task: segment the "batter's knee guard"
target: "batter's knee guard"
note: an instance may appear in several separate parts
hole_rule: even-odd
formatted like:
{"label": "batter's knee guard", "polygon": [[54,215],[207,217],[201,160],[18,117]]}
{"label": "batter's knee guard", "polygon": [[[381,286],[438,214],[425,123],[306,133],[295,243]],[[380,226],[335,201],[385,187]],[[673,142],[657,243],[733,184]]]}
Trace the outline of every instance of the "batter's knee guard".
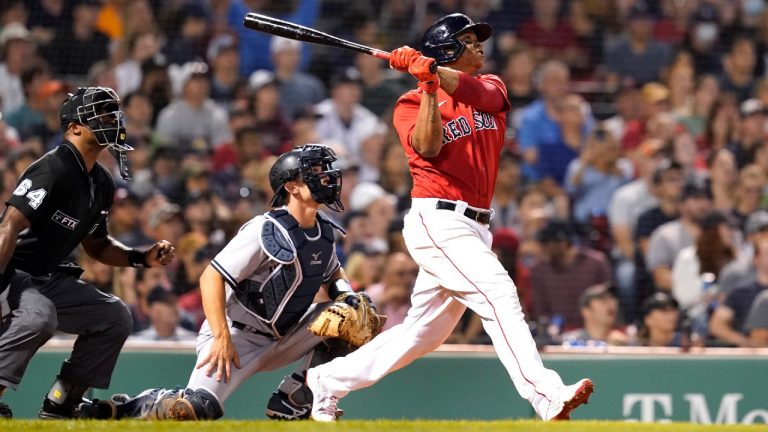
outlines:
{"label": "batter's knee guard", "polygon": [[223,416],[223,409],[216,396],[203,388],[194,390],[186,389],[183,393],[183,397],[175,401],[171,407],[170,412],[170,418],[177,420],[214,420]]}
{"label": "batter's knee guard", "polygon": [[312,401],[313,400],[311,390],[306,386],[304,377],[296,373],[285,377],[270,398],[267,405],[266,414],[268,418],[278,420],[293,420],[308,419],[311,413]]}

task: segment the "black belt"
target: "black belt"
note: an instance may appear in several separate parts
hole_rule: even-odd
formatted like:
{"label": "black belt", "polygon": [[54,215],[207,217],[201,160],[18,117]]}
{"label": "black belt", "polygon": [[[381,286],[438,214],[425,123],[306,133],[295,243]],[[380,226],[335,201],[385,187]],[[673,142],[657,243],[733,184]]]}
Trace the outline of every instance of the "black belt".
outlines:
{"label": "black belt", "polygon": [[[486,211],[477,211],[470,208],[466,208],[463,214],[466,217],[472,220],[482,224],[489,224],[491,217],[491,213]],[[440,200],[437,201],[436,208],[446,210],[455,211],[457,204],[454,202]]]}
{"label": "black belt", "polygon": [[254,334],[261,335],[267,337],[271,339],[276,339],[273,334],[261,331],[253,327],[238,321],[232,321],[232,327],[241,331],[246,331]]}

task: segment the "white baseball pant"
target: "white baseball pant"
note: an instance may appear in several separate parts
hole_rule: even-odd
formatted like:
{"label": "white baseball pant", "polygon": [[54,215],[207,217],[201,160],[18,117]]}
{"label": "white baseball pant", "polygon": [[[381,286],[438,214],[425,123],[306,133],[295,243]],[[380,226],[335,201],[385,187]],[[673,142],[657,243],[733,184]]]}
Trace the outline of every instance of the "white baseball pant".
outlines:
{"label": "white baseball pant", "polygon": [[553,395],[564,385],[557,373],[544,367],[529,329],[525,321],[514,283],[491,249],[492,236],[488,228],[464,216],[462,206],[457,206],[459,211],[436,210],[437,199],[413,199],[412,208],[405,217],[403,233],[408,250],[420,268],[411,299],[412,305],[404,322],[387,330],[356,351],[315,368],[323,385],[337,397],[342,397],[351,391],[370,386],[389,373],[399,369],[440,346],[451,333],[467,307],[479,315],[500,359],[507,370],[519,394],[530,402],[538,415],[544,418]]}

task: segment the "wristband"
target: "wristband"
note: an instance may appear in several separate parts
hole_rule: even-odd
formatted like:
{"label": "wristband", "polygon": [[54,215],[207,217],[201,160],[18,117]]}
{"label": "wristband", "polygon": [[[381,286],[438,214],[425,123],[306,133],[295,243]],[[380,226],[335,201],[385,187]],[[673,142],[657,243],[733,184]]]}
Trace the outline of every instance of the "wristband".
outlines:
{"label": "wristband", "polygon": [[347,293],[352,293],[354,292],[350,283],[347,280],[339,278],[329,285],[329,297],[334,300],[342,294]]}
{"label": "wristband", "polygon": [[128,250],[128,260],[129,266],[134,267],[149,267],[146,258],[146,253],[135,249]]}

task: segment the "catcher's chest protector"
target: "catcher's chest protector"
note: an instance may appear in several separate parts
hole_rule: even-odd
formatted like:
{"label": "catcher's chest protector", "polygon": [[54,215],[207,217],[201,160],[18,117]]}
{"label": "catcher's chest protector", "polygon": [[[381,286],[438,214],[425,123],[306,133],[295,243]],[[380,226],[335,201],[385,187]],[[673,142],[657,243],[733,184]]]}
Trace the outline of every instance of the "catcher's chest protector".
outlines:
{"label": "catcher's chest protector", "polygon": [[240,303],[264,321],[270,323],[279,334],[283,334],[301,318],[311,304],[323,281],[323,277],[335,252],[333,225],[318,213],[316,229],[305,230],[298,226],[298,222],[285,210],[275,210],[266,214],[266,220],[262,228],[260,242],[264,251],[270,258],[270,263],[263,269],[270,274],[263,283],[257,284],[250,280],[243,281],[235,288],[235,295]]}

